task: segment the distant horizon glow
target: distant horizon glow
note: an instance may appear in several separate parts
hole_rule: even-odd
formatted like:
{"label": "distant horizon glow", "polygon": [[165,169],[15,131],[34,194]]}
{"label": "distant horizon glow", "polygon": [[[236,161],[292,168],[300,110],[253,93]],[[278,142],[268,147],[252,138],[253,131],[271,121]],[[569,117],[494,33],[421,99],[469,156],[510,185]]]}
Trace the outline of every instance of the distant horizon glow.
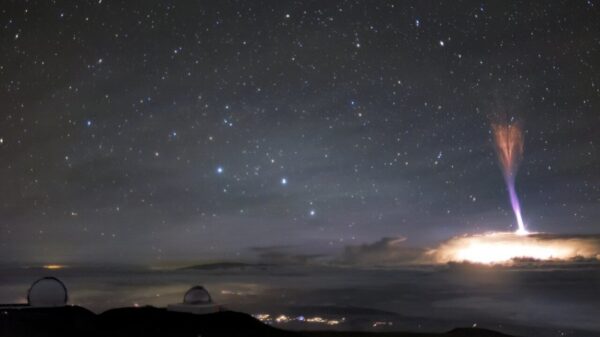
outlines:
{"label": "distant horizon glow", "polygon": [[66,265],[58,264],[48,264],[43,266],[44,269],[53,270],[58,270],[67,268],[67,266]]}

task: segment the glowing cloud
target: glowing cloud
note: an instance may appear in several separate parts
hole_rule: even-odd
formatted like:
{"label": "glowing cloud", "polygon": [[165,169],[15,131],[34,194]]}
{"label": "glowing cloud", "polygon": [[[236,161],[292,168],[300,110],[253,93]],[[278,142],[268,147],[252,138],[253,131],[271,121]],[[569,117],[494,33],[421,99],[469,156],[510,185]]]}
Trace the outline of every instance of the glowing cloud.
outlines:
{"label": "glowing cloud", "polygon": [[501,233],[497,232],[479,235],[467,235],[453,238],[441,244],[435,249],[430,250],[426,253],[433,263],[468,262],[482,264],[512,264],[515,260],[522,259],[545,261],[567,261],[579,258],[600,260],[600,236],[569,235],[533,234],[525,236],[510,232]]}

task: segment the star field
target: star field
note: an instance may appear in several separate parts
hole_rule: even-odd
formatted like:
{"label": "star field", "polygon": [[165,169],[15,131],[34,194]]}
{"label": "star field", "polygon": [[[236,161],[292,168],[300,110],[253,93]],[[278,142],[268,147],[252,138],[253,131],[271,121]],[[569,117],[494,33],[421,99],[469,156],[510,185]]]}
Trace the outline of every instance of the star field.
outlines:
{"label": "star field", "polygon": [[441,2],[347,1],[323,2],[265,1],[176,1],[81,1],[10,1],[0,9],[1,48],[0,59],[0,177],[0,253],[8,260],[52,260],[144,261],[215,258],[245,255],[251,247],[290,245],[308,251],[337,251],[349,244],[371,242],[387,236],[406,236],[411,243],[424,246],[460,233],[511,228],[515,225],[491,139],[490,118],[501,114],[524,121],[525,153],[516,182],[528,228],[539,231],[565,233],[597,233],[600,214],[600,165],[598,129],[600,125],[600,21],[597,1],[512,3],[463,1]]}

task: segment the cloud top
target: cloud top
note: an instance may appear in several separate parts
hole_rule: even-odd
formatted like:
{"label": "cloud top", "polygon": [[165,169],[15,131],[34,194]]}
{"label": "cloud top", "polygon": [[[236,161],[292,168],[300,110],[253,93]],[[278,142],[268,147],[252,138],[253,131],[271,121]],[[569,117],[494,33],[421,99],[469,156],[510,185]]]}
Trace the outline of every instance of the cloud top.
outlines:
{"label": "cloud top", "polygon": [[566,261],[578,259],[589,259],[600,260],[600,235],[559,235],[539,233],[524,236],[513,233],[504,233],[500,232],[477,235],[467,235],[452,238],[442,243],[435,248],[427,251],[426,256],[432,263],[467,262],[489,264],[509,264],[518,260],[559,261]]}

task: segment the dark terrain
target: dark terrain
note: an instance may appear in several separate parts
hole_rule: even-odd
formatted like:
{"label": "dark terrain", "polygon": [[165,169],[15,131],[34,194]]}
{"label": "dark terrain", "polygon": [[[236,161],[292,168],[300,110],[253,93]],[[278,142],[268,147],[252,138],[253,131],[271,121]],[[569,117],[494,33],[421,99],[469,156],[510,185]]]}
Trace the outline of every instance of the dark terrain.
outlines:
{"label": "dark terrain", "polygon": [[31,337],[54,336],[100,336],[123,337],[139,336],[150,337],[167,336],[171,337],[252,336],[299,336],[325,337],[330,336],[348,337],[353,336],[422,336],[482,337],[509,336],[489,330],[469,328],[452,330],[446,333],[411,333],[407,332],[385,333],[318,331],[308,332],[295,332],[278,329],[262,323],[251,316],[243,313],[228,311],[204,315],[170,312],[166,310],[153,307],[112,309],[98,315],[84,308],[76,306],[54,308],[43,308],[15,307],[0,309],[0,336],[24,336]]}

